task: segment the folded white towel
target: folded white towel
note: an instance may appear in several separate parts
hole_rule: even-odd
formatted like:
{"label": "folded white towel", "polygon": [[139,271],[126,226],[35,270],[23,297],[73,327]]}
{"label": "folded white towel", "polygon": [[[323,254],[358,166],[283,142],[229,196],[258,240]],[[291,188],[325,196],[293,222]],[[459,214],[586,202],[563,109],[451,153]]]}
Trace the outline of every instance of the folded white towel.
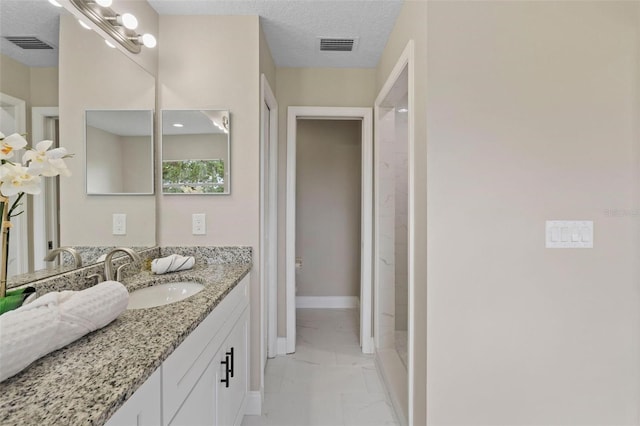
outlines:
{"label": "folded white towel", "polygon": [[151,269],[153,273],[158,274],[163,274],[169,272],[179,271],[191,269],[195,263],[195,258],[192,256],[182,256],[177,254],[173,254],[163,258],[154,259],[151,264]]}
{"label": "folded white towel", "polygon": [[20,372],[34,361],[51,352],[65,346],[90,332],[106,326],[121,314],[127,308],[129,293],[121,283],[114,281],[107,281],[82,291],[74,291],[52,292],[44,295],[30,303],[0,316],[0,382]]}

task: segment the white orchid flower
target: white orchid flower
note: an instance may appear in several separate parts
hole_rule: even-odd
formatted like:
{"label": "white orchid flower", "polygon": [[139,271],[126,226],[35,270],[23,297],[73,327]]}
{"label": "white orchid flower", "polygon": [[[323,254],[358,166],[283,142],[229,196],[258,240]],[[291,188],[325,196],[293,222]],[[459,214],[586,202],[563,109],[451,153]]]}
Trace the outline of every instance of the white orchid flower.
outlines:
{"label": "white orchid flower", "polygon": [[50,150],[49,149],[53,143],[51,140],[43,140],[36,145],[35,149],[28,150],[23,156],[23,164],[28,164],[30,173],[36,175],[41,175],[47,177],[60,175],[65,176],[70,176],[71,174],[66,165],[63,159],[67,154],[67,150],[61,147]]}
{"label": "white orchid flower", "polygon": [[9,197],[23,192],[29,194],[40,194],[40,177],[30,173],[28,168],[18,164],[6,163],[0,166],[0,193],[6,197]]}
{"label": "white orchid flower", "polygon": [[3,134],[0,143],[0,159],[8,159],[13,157],[15,151],[23,148],[27,145],[27,141],[25,140],[23,136],[17,133],[14,133],[10,135],[5,137]]}

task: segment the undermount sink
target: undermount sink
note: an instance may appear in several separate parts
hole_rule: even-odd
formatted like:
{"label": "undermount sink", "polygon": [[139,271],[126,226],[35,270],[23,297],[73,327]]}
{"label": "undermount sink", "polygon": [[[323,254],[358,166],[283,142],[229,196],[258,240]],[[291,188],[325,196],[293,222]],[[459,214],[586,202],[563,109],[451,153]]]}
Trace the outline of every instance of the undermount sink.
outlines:
{"label": "undermount sink", "polygon": [[204,289],[204,285],[196,282],[188,282],[175,282],[151,286],[134,291],[130,294],[127,309],[142,309],[166,305],[189,298]]}

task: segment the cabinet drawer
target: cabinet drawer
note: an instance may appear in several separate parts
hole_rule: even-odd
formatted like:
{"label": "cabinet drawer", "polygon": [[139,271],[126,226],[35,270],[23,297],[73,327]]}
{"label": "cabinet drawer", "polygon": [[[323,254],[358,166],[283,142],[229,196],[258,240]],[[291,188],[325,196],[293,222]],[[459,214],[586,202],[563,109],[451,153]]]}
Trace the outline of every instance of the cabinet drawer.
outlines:
{"label": "cabinet drawer", "polygon": [[201,377],[229,334],[232,328],[249,303],[249,289],[250,275],[247,275],[223,300],[165,361],[162,366],[162,398],[163,424],[168,425],[192,389]]}

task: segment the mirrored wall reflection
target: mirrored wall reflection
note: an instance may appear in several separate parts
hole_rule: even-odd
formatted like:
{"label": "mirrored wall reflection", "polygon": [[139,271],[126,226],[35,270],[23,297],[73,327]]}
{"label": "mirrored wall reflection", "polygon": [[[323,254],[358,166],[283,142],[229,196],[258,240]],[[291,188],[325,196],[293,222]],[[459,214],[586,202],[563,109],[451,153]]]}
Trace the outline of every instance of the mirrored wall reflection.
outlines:
{"label": "mirrored wall reflection", "polygon": [[162,189],[164,194],[230,194],[230,123],[228,110],[163,110],[162,115]]}
{"label": "mirrored wall reflection", "polygon": [[153,194],[153,112],[149,110],[87,110],[86,115],[85,140],[86,146],[86,190],[89,195],[139,194]]}

